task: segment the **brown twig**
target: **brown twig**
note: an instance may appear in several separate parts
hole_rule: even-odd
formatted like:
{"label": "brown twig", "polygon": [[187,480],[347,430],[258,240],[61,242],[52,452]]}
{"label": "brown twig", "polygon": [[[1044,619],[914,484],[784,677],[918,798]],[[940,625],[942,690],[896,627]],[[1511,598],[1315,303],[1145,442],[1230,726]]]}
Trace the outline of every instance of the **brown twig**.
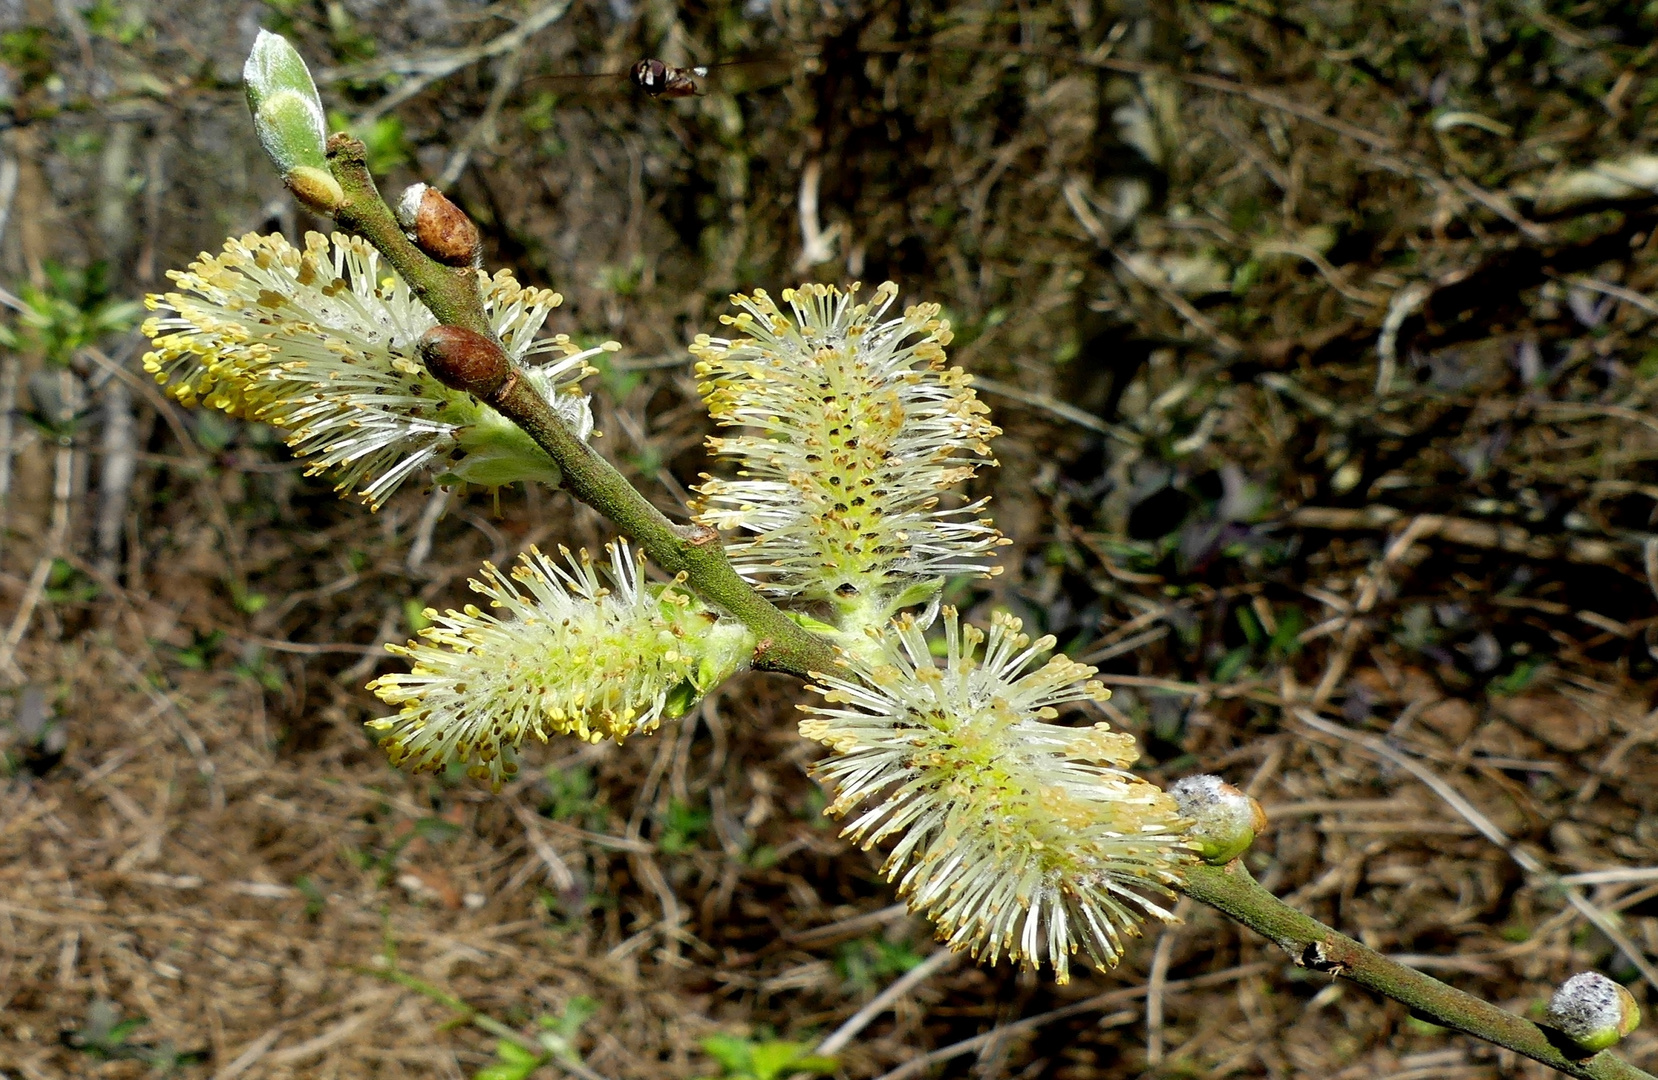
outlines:
{"label": "brown twig", "polygon": [[473,64],[492,57],[522,49],[530,37],[561,19],[571,7],[572,0],[552,0],[528,14],[512,29],[483,44],[465,48],[436,50],[414,55],[400,55],[335,69],[324,69],[316,74],[320,83],[354,80],[375,80],[391,75],[409,76],[395,89],[358,116],[357,123],[368,124],[422,92],[433,83]]}
{"label": "brown twig", "polygon": [[902,997],[934,975],[947,969],[960,960],[960,955],[947,949],[939,949],[886,988],[833,1032],[819,1043],[814,1052],[818,1055],[833,1056],[841,1050],[879,1015],[891,1007]]}

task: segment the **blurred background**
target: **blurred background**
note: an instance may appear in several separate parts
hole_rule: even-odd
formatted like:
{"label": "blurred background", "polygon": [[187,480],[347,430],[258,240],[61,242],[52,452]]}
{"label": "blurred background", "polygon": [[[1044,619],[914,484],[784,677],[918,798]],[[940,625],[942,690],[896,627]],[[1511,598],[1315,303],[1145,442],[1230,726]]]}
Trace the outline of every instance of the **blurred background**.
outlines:
{"label": "blurred background", "polygon": [[[735,679],[679,724],[623,747],[561,743],[531,750],[522,779],[495,796],[464,778],[394,772],[361,726],[387,709],[361,688],[432,607],[465,603],[467,576],[534,545],[598,546],[613,535],[590,510],[548,490],[403,491],[376,515],[302,472],[270,429],[168,404],[141,374],[137,300],[229,234],[326,228],[295,208],[253,141],[239,71],[259,27],[285,33],[309,59],[337,125],[359,133],[389,194],[418,179],[445,187],[483,227],[489,262],[567,297],[549,330],[624,344],[592,386],[605,451],[670,514],[710,463],[685,342],[716,327],[730,291],[814,281],[899,281],[905,302],[938,301],[957,328],[951,359],[971,371],[1005,433],[977,487],[1012,541],[997,580],[951,582],[949,598],[978,618],[1006,608],[1107,674],[1114,723],[1138,735],[1150,779],[1216,771],[1259,797],[1273,821],[1248,863],[1289,902],[1467,990],[1532,1015],[1566,974],[1596,966],[1649,1002],[1658,983],[1657,713],[1658,455],[1656,9],[1608,0],[1075,0],[669,3],[322,0],[8,0],[0,5],[0,514],[0,1076],[513,1077],[564,1072],[576,1053],[602,1078],[773,1076],[753,1050],[781,1040],[813,1047],[892,983],[928,965],[838,1052],[845,1078],[1381,1077],[1456,1080],[1547,1074],[1320,975],[1202,909],[1069,985],[944,958],[878,875],[879,857],[840,842],[804,769],[819,751],[793,734],[799,685],[770,675]],[[702,97],[652,102],[621,75],[640,57],[713,65]],[[1625,1050],[1649,1069],[1658,1057],[1649,1025]]]}

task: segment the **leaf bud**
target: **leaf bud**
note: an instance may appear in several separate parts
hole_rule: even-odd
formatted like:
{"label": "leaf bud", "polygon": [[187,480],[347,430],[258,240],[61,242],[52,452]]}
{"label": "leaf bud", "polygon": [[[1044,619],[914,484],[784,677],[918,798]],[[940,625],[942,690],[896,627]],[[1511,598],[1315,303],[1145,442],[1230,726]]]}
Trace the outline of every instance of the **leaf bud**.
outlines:
{"label": "leaf bud", "polygon": [[1181,816],[1194,822],[1187,836],[1197,843],[1199,857],[1211,865],[1225,865],[1249,847],[1257,833],[1265,830],[1267,823],[1265,813],[1257,801],[1236,787],[1213,775],[1200,775],[1182,779],[1171,786],[1167,792],[1176,800]]}
{"label": "leaf bud", "polygon": [[407,234],[426,255],[443,264],[458,267],[475,266],[481,258],[481,244],[479,230],[466,213],[437,189],[422,183],[417,183],[405,189],[396,209],[397,219]]}
{"label": "leaf bud", "polygon": [[445,385],[488,401],[505,385],[512,374],[512,364],[504,349],[491,337],[462,327],[441,324],[428,330],[418,339],[417,348],[432,376]]}
{"label": "leaf bud", "polygon": [[1546,1020],[1548,1024],[1563,1034],[1585,1053],[1592,1054],[1607,1049],[1634,1031],[1640,1021],[1640,1009],[1632,994],[1623,986],[1597,972],[1585,972],[1573,976],[1560,986],[1549,1003]]}
{"label": "leaf bud", "polygon": [[343,199],[343,193],[328,171],[325,156],[326,122],[321,100],[308,69],[297,51],[281,36],[261,30],[243,68],[245,90],[259,140],[291,189],[311,208],[330,213]]}

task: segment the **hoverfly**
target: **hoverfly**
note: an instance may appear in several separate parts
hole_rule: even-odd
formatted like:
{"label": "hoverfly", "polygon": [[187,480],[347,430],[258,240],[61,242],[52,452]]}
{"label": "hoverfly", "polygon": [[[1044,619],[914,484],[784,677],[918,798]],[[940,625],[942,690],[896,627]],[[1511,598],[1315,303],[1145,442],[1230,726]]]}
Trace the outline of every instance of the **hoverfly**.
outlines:
{"label": "hoverfly", "polygon": [[784,72],[784,80],[761,79],[767,86],[787,79],[788,61],[781,57],[766,57],[702,65],[676,66],[655,58],[640,59],[625,72],[610,72],[588,75],[571,74],[542,76],[528,81],[535,83],[584,83],[593,88],[624,79],[639,91],[653,100],[672,99],[706,96],[711,79],[719,79],[726,70],[764,65],[781,68]]}
{"label": "hoverfly", "polygon": [[701,95],[706,92],[697,80],[708,78],[709,66],[675,67],[653,57],[637,61],[630,69],[629,77],[634,86],[653,98],[678,98]]}

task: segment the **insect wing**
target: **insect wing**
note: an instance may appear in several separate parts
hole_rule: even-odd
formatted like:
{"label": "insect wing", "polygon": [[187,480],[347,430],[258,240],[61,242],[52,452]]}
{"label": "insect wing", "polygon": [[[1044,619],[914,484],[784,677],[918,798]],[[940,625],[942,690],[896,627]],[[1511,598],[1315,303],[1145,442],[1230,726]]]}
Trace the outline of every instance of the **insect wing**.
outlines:
{"label": "insect wing", "polygon": [[630,72],[604,72],[600,73],[572,73],[544,75],[525,80],[525,86],[551,91],[561,99],[577,100],[593,98],[606,98],[618,96],[629,90]]}
{"label": "insect wing", "polygon": [[706,92],[741,94],[768,89],[790,82],[802,68],[799,58],[785,54],[774,54],[744,59],[723,62],[690,69],[702,84]]}

